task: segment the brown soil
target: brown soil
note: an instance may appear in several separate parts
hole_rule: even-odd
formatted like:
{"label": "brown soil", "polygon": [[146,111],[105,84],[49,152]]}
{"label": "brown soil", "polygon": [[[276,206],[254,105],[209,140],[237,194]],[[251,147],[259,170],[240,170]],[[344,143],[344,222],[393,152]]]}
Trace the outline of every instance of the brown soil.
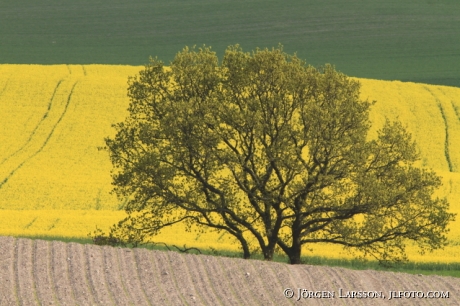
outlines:
{"label": "brown soil", "polygon": [[[144,249],[129,249],[36,240],[0,237],[0,305],[308,305],[460,305],[460,278],[413,275],[389,272],[359,271],[337,268],[302,265],[291,266],[287,264],[171,252],[151,251]],[[448,292],[449,298],[435,298],[409,297],[412,290],[424,295],[430,291]],[[380,292],[383,297],[363,298],[351,297],[351,291]],[[294,297],[289,299],[283,295],[286,288],[293,288]],[[390,298],[390,291],[404,291],[401,298]],[[304,289],[303,297],[298,297],[299,288]]]}

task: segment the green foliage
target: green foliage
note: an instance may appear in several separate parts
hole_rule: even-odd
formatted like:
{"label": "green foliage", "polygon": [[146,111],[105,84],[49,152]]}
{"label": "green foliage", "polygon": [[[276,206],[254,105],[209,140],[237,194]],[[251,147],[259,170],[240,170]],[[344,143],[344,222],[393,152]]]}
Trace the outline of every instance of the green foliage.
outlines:
{"label": "green foliage", "polygon": [[122,245],[122,243],[119,238],[116,238],[111,235],[106,235],[101,229],[97,228],[95,229],[93,233],[89,233],[88,236],[92,241],[94,244],[99,245],[108,245],[113,246]]}
{"label": "green foliage", "polygon": [[405,251],[406,242],[413,239],[422,251],[440,248],[446,244],[446,225],[455,218],[449,211],[446,199],[433,198],[433,193],[440,185],[440,179],[431,171],[415,168],[413,164],[418,158],[415,144],[400,123],[387,121],[374,140],[367,141],[369,109],[373,103],[359,100],[359,83],[338,72],[329,64],[317,70],[297,57],[283,53],[282,46],[246,53],[237,45],[228,47],[220,65],[216,54],[206,47],[197,50],[186,48],[178,53],[167,70],[159,59],[152,59],[139,75],[129,80],[130,116],[116,126],[116,137],[105,140],[114,168],[113,178],[114,190],[120,198],[130,197],[125,208],[129,216],[112,229],[111,235],[133,242],[151,238],[163,228],[181,222],[231,234],[241,245],[244,257],[249,258],[255,247],[270,261],[277,247],[287,254],[291,263],[300,263],[302,245],[324,242],[338,244],[365,257],[373,257],[383,263],[406,260]]}

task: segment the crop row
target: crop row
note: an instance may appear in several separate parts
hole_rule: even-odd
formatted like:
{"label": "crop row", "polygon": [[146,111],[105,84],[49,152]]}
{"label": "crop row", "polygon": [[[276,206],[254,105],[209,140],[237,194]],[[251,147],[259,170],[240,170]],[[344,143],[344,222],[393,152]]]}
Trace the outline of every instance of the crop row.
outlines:
{"label": "crop row", "polygon": [[[371,300],[373,305],[388,305],[391,291],[443,292],[444,299],[416,299],[417,305],[453,305],[458,302],[460,291],[459,279],[455,278],[432,276],[421,276],[398,273],[368,271],[357,271],[338,268],[298,265],[294,266],[277,263],[258,261],[145,250],[104,247],[61,242],[0,237],[0,304],[9,305],[194,305],[291,305],[297,300],[308,299],[309,304],[323,305],[323,299],[299,295],[299,290],[328,292],[326,303],[333,302],[338,303],[351,302],[355,305],[369,305],[369,300],[350,297],[350,291],[371,292],[376,298]],[[391,302],[402,306],[409,300],[396,298]],[[295,296],[286,299],[286,292],[291,288]]]}

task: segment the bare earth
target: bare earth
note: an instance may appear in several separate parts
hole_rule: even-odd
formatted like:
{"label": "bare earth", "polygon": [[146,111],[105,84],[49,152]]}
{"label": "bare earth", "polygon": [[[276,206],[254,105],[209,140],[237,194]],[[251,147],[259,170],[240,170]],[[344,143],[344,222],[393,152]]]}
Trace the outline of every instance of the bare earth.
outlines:
{"label": "bare earth", "polygon": [[[199,255],[182,254],[174,252],[151,251],[144,249],[129,249],[36,240],[0,237],[0,305],[409,305],[460,305],[460,278],[412,275],[400,273],[350,270],[346,269],[303,265],[292,266],[287,264]],[[408,297],[412,294],[424,295],[433,290],[435,295],[448,292],[449,298],[436,298]],[[403,291],[400,298],[390,298],[390,291]],[[293,298],[286,298],[283,293],[290,294],[288,288],[292,288]],[[365,298],[356,298],[357,294],[373,296]],[[299,288],[305,289],[299,298]]]}

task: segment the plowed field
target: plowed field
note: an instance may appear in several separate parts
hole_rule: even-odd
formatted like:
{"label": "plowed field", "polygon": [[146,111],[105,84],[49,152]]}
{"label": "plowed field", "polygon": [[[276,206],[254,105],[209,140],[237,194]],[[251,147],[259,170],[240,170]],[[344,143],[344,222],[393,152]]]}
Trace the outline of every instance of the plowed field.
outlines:
{"label": "plowed field", "polygon": [[[0,237],[0,305],[308,305],[460,305],[460,278],[412,275],[399,273],[371,271],[359,271],[337,268],[302,265],[292,266],[287,264],[200,255],[182,254],[174,252],[151,251],[144,249],[129,249],[61,242]],[[286,298],[283,294],[289,294],[288,287],[292,289],[293,298]],[[423,296],[436,296],[440,298],[428,298]],[[366,294],[367,298],[356,298]]]}

